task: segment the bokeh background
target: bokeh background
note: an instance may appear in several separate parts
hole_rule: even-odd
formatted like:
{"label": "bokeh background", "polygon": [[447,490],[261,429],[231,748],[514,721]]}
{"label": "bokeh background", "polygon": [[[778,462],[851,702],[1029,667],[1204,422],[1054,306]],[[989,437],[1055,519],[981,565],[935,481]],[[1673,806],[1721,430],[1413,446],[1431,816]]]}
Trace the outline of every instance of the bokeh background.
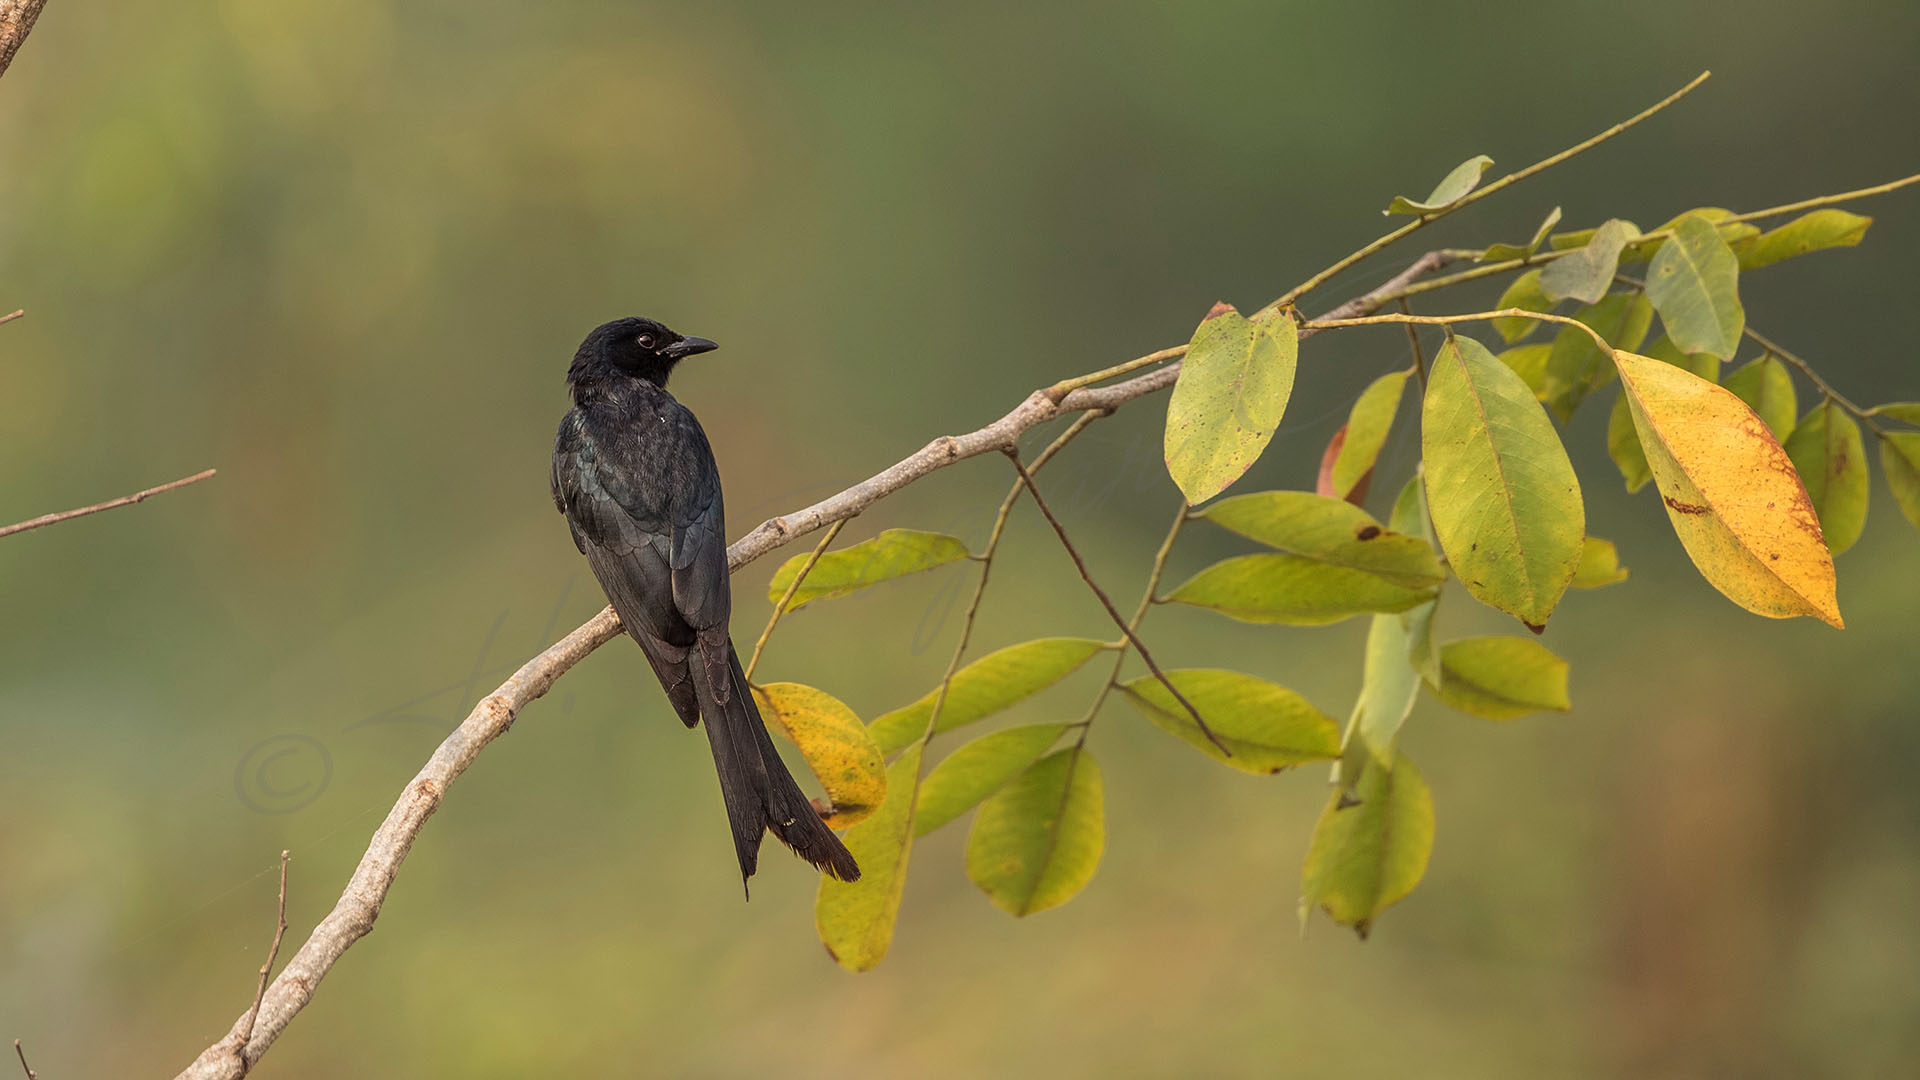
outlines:
{"label": "bokeh background", "polygon": [[[478,695],[601,603],[546,496],[547,457],[572,348],[600,320],[643,312],[724,343],[677,378],[723,461],[734,533],[862,477],[940,434],[985,424],[1034,387],[1181,340],[1216,298],[1255,307],[1382,230],[1379,208],[1481,151],[1509,170],[1576,142],[1713,68],[1701,92],[1625,137],[1463,214],[1325,288],[1316,310],[1383,279],[1426,247],[1521,239],[1557,203],[1572,226],[1620,215],[1650,226],[1702,203],[1750,209],[1903,176],[1920,167],[1920,8],[1910,3],[1321,4],[849,4],[247,0],[52,4],[0,89],[0,306],[30,313],[0,330],[0,521],[93,501],[217,465],[217,479],[134,508],[0,541],[0,1024],[50,1077],[171,1074],[245,1008],[272,929],[276,853],[293,849],[289,952],[330,904],[397,790]],[[775,849],[743,905],[703,738],[682,731],[628,643],[594,654],[481,759],[426,830],[371,937],[347,956],[262,1066],[260,1076],[763,1075],[1894,1076],[1920,1061],[1919,541],[1878,479],[1866,537],[1839,563],[1846,632],[1744,615],[1693,573],[1649,490],[1629,499],[1603,452],[1605,397],[1568,430],[1595,533],[1619,541],[1632,581],[1568,599],[1545,640],[1573,663],[1574,713],[1493,725],[1422,703],[1405,738],[1434,786],[1440,829],[1428,879],[1362,943],[1322,919],[1297,929],[1298,868],[1324,789],[1317,769],[1266,779],[1226,771],[1113,704],[1093,732],[1108,784],[1109,849],[1091,888],[1066,908],[1016,922],[966,882],[959,824],[919,846],[892,955],[866,977],[839,971],[812,934],[812,876]],[[1878,219],[1863,246],[1780,265],[1744,283],[1750,319],[1862,402],[1920,398],[1911,334],[1920,191],[1855,206]],[[938,679],[972,570],[955,567],[803,612],[776,637],[761,673],[814,683],[875,716]],[[1162,398],[1096,425],[1046,477],[1101,580],[1131,598],[1177,497],[1158,464]],[[1164,608],[1145,627],[1167,665],[1240,667],[1286,683],[1343,717],[1358,686],[1363,620],[1315,631],[1252,627]],[[1393,329],[1314,339],[1283,429],[1245,488],[1308,485],[1321,447],[1365,382],[1408,358]],[[1030,508],[1017,516],[978,642],[1111,631]],[[849,539],[898,524],[982,537],[1007,469],[984,459],[935,475],[856,522]],[[737,637],[758,632],[772,558],[736,577]],[[1085,671],[1011,719],[1077,716],[1097,677]],[[1201,526],[1175,553],[1173,579],[1242,546]],[[1513,629],[1457,593],[1441,609],[1446,636]],[[1414,459],[1406,413],[1376,495],[1383,501]],[[1424,299],[1426,311],[1483,307],[1499,286]]]}

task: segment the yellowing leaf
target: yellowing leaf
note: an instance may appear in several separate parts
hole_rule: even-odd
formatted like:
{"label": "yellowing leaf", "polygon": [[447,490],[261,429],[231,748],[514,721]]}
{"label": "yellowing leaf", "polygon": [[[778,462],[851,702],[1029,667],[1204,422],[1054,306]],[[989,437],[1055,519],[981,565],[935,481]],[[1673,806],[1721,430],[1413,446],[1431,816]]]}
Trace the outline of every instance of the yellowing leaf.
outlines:
{"label": "yellowing leaf", "polygon": [[[1045,638],[1002,648],[956,671],[940,711],[937,732],[969,724],[1000,711],[1056,683],[1106,647],[1102,641],[1078,638]],[[882,751],[890,754],[916,741],[924,734],[940,689],[936,687],[917,701],[876,718],[869,729]]]}
{"label": "yellowing leaf", "polygon": [[[914,572],[930,569],[969,557],[964,542],[948,535],[913,530],[889,529],[870,539],[838,551],[826,552],[816,563],[789,604],[788,612],[816,600],[837,597]],[[777,606],[810,555],[796,555],[784,562],[769,584],[769,601]]]}
{"label": "yellowing leaf", "polygon": [[1423,538],[1387,530],[1366,511],[1343,500],[1300,491],[1267,491],[1224,499],[1199,515],[1262,544],[1321,562],[1365,571],[1407,588],[1417,589],[1440,584],[1445,575],[1432,548]]}
{"label": "yellowing leaf", "polygon": [[[1499,309],[1517,308],[1530,311],[1549,312],[1556,306],[1556,301],[1546,294],[1540,283],[1541,269],[1532,269],[1516,277],[1504,292],[1495,306]],[[1519,317],[1505,317],[1491,320],[1491,324],[1504,341],[1510,344],[1521,340],[1539,326],[1541,321]]]}
{"label": "yellowing leaf", "polygon": [[1491,720],[1506,721],[1538,711],[1568,711],[1571,707],[1567,693],[1568,664],[1534,639],[1506,636],[1487,636],[1449,642],[1441,648],[1443,680],[1429,689],[1452,708]]}
{"label": "yellowing leaf", "polygon": [[1169,402],[1164,439],[1165,460],[1170,474],[1190,504],[1198,504],[1217,495],[1244,474],[1266,448],[1280,422],[1294,382],[1298,345],[1296,324],[1286,312],[1267,311],[1247,320],[1229,305],[1219,304],[1195,331]]}
{"label": "yellowing leaf", "polygon": [[887,796],[879,811],[845,832],[841,838],[863,872],[858,882],[843,882],[822,874],[816,901],[816,929],[829,954],[844,968],[855,973],[869,970],[881,962],[890,946],[902,896],[913,839],[913,809],[919,776],[921,750],[916,744],[901,755],[887,771]]}
{"label": "yellowing leaf", "polygon": [[1068,727],[1063,722],[1007,728],[978,738],[953,751],[923,779],[915,814],[915,836],[924,836],[973,808],[1039,759]]}
{"label": "yellowing leaf", "polygon": [[1640,234],[1636,226],[1619,219],[1612,219],[1598,227],[1584,245],[1573,253],[1557,258],[1542,268],[1540,281],[1542,290],[1553,300],[1572,298],[1587,304],[1598,303],[1610,289],[1625,245]]}
{"label": "yellowing leaf", "polygon": [[1524,246],[1499,243],[1493,244],[1474,258],[1478,262],[1505,261],[1528,257],[1540,248],[1553,228],[1562,217],[1561,207],[1555,206],[1538,229],[1529,243]]}
{"label": "yellowing leaf", "polygon": [[1368,386],[1352,408],[1339,451],[1332,465],[1328,481],[1336,498],[1346,499],[1371,472],[1391,429],[1409,372],[1400,370],[1381,377]]}
{"label": "yellowing leaf", "polygon": [[1689,214],[1674,227],[1672,239],[1662,245],[1653,258],[1645,282],[1646,295],[1660,315],[1672,343],[1686,354],[1703,353],[1727,359],[1735,355],[1744,327],[1744,310],[1738,295],[1738,259],[1716,228],[1699,214]]}
{"label": "yellowing leaf", "polygon": [[1739,263],[1742,270],[1757,269],[1791,257],[1826,248],[1852,246],[1859,243],[1873,219],[1830,208],[1816,210],[1756,237],[1739,248]]}
{"label": "yellowing leaf", "polygon": [[1730,373],[1724,382],[1725,388],[1733,393],[1759,415],[1777,440],[1784,440],[1791,434],[1798,413],[1794,386],[1786,365],[1769,355],[1755,360]]}
{"label": "yellowing leaf", "polygon": [[1158,679],[1148,674],[1120,686],[1133,705],[1154,724],[1223,763],[1249,773],[1268,774],[1309,761],[1335,759],[1339,753],[1339,730],[1335,721],[1288,688],[1239,672],[1216,669],[1182,669],[1165,672],[1168,678],[1200,713],[1215,736],[1232,752],[1228,757],[1205,735]]}
{"label": "yellowing leaf", "polygon": [[[1568,421],[1584,398],[1613,379],[1613,369],[1606,351],[1586,332],[1575,326],[1562,325],[1554,340],[1537,394],[1563,423]],[[1654,309],[1644,296],[1636,293],[1617,293],[1575,313],[1574,318],[1595,330],[1610,346],[1637,351],[1651,324]]]}
{"label": "yellowing leaf", "polygon": [[1831,400],[1822,400],[1800,422],[1783,445],[1817,513],[1830,551],[1836,556],[1852,546],[1863,530],[1869,502],[1869,481],[1860,427]]}
{"label": "yellowing leaf", "polygon": [[1203,570],[1176,589],[1169,600],[1209,608],[1244,622],[1316,625],[1334,622],[1365,612],[1399,612],[1430,599],[1434,589],[1408,589],[1370,573],[1288,554],[1257,554],[1228,559]]}
{"label": "yellowing leaf", "polygon": [[[1653,477],[1638,439],[1627,402],[1623,396],[1616,398],[1610,414],[1607,432],[1608,453],[1622,473],[1628,492],[1636,492]],[[1680,351],[1664,336],[1647,349],[1644,355],[1678,366],[1710,381],[1718,381],[1721,361],[1718,357],[1703,353],[1690,356]],[[1621,343],[1621,347],[1632,350],[1632,346]],[[1608,371],[1613,370],[1609,360]]]}
{"label": "yellowing leaf", "polygon": [[1920,528],[1920,433],[1898,432],[1884,435],[1881,440],[1881,461],[1888,485],[1903,514],[1916,528]]}
{"label": "yellowing leaf", "polygon": [[784,681],[754,688],[763,715],[772,728],[799,747],[809,767],[822,784],[833,810],[824,817],[831,828],[842,829],[866,818],[882,805],[886,790],[886,768],[880,750],[857,715],[839,699],[813,687]]}
{"label": "yellowing leaf", "polygon": [[1589,536],[1585,540],[1580,564],[1570,587],[1582,589],[1593,589],[1625,581],[1629,576],[1629,571],[1619,563],[1616,546],[1610,541]]}
{"label": "yellowing leaf", "polygon": [[1424,201],[1415,201],[1404,196],[1395,196],[1385,214],[1422,214],[1444,209],[1458,202],[1476,188],[1483,173],[1494,162],[1490,157],[1479,155],[1458,165],[1445,176]]}
{"label": "yellowing leaf", "polygon": [[1745,609],[1771,617],[1811,615],[1838,627],[1842,624],[1836,601],[1833,565],[1815,511],[1786,454],[1765,424],[1732,393],[1677,367],[1623,351],[1615,355],[1636,430],[1676,532],[1697,568],[1716,588]]}
{"label": "yellowing leaf", "polygon": [[1425,781],[1407,754],[1401,753],[1390,768],[1367,760],[1351,796],[1340,790],[1331,795],[1316,824],[1303,871],[1302,918],[1312,906],[1319,905],[1338,923],[1349,925],[1364,939],[1381,911],[1409,894],[1424,874],[1431,852],[1434,833],[1434,808]]}
{"label": "yellowing leaf", "polygon": [[1044,757],[982,804],[975,816],[965,851],[968,877],[1000,908],[1022,918],[1068,901],[1084,887],[1096,871],[1104,846],[1103,792],[1099,770],[1090,752],[1073,746]]}
{"label": "yellowing leaf", "polygon": [[1433,525],[1454,573],[1476,599],[1510,613],[1532,626],[1543,625],[1573,576],[1579,560],[1584,529],[1584,509],[1574,471],[1548,417],[1519,376],[1470,338],[1456,337],[1435,358],[1423,406],[1423,453],[1426,489]]}

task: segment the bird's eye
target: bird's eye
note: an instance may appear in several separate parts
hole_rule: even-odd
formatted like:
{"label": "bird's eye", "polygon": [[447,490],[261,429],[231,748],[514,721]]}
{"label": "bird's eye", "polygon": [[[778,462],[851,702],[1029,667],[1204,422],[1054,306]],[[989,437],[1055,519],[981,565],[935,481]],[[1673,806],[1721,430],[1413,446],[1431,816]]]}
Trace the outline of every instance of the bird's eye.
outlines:
{"label": "bird's eye", "polygon": [[654,336],[648,333],[642,333],[637,339],[637,344],[643,349],[651,350],[655,344],[655,340]]}

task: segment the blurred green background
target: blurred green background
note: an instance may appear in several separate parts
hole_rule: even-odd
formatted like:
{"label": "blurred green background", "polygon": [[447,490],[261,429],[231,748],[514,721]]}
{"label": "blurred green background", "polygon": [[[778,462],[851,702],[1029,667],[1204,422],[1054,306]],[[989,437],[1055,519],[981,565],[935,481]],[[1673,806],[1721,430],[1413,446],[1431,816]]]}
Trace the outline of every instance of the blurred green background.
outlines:
{"label": "blurred green background", "polygon": [[[601,602],[546,495],[547,458],[573,347],[600,320],[644,312],[725,346],[682,371],[674,390],[705,418],[727,479],[733,533],[861,478],[941,433],[978,427],[1042,384],[1183,340],[1214,299],[1255,307],[1382,230],[1378,209],[1479,151],[1514,169],[1628,116],[1710,67],[1717,76],[1679,108],[1337,280],[1314,310],[1378,282],[1426,247],[1521,239],[1557,203],[1576,226],[1620,215],[1650,226],[1701,203],[1749,209],[1884,181],[1920,168],[1920,7],[1910,3],[1337,4],[642,4],[244,0],[137,5],[53,1],[0,89],[0,308],[30,313],[0,330],[0,522],[86,503],[217,465],[217,479],[140,506],[0,541],[0,1021],[47,1077],[171,1074],[244,1010],[272,928],[276,853],[292,848],[289,953],[330,905],[394,794],[475,697]],[[1108,782],[1109,849],[1092,887],[1068,907],[1022,922],[994,910],[963,876],[959,824],[920,845],[891,957],[867,977],[840,972],[813,938],[812,875],[774,848],[743,905],[704,740],[674,723],[637,651],[622,641],[590,658],[481,759],[426,830],[371,937],[346,957],[262,1066],[260,1076],[795,1075],[1892,1076],[1920,1061],[1919,541],[1878,480],[1866,538],[1839,563],[1847,632],[1744,615],[1693,573],[1649,490],[1627,498],[1603,450],[1604,397],[1569,428],[1594,533],[1619,541],[1631,583],[1569,598],[1545,640],[1572,663],[1576,712],[1495,726],[1423,702],[1406,734],[1435,791],[1440,829],[1428,879],[1362,943],[1322,919],[1297,932],[1298,867],[1324,790],[1318,770],[1258,779],[1217,767],[1114,702],[1092,736]],[[1783,264],[1744,283],[1750,320],[1864,402],[1920,398],[1911,332],[1920,193],[1856,205],[1878,220],[1862,247]],[[955,567],[801,613],[775,638],[761,676],[813,682],[873,716],[938,679],[972,571]],[[1130,600],[1177,498],[1159,463],[1160,398],[1099,423],[1044,478],[1104,583]],[[1357,688],[1363,620],[1315,631],[1253,628],[1164,608],[1145,627],[1166,665],[1240,667],[1286,683],[1343,717]],[[1322,446],[1368,379],[1407,360],[1392,328],[1311,341],[1285,427],[1243,489],[1309,483]],[[978,643],[1111,629],[1030,507],[1017,515]],[[985,459],[933,476],[854,524],[849,539],[895,524],[982,536],[1008,471]],[[773,558],[737,577],[737,636],[755,634]],[[1086,671],[1013,719],[1077,716],[1098,677]],[[1514,629],[1458,593],[1441,610],[1445,636]],[[1175,553],[1174,580],[1241,545],[1199,526]],[[1376,503],[1414,460],[1404,417]],[[1473,310],[1499,285],[1424,299],[1423,310]]]}

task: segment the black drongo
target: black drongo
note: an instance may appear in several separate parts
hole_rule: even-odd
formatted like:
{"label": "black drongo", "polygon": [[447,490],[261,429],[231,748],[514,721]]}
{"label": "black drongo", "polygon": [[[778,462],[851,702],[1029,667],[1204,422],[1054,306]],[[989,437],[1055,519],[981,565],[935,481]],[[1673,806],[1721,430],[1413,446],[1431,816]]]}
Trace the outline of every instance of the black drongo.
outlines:
{"label": "black drongo", "polygon": [[587,336],[572,361],[567,378],[574,405],[560,424],[551,465],[552,497],[628,634],[640,645],[679,717],[690,728],[704,719],[744,880],[754,874],[763,833],[768,829],[815,867],[845,881],[860,877],[854,858],[822,820],[780,759],[760,716],[729,634],[731,598],[721,482],[709,442],[695,416],[664,389],[670,373],[680,359],[716,348],[711,340],[680,335],[652,319],[626,318],[604,324]]}

